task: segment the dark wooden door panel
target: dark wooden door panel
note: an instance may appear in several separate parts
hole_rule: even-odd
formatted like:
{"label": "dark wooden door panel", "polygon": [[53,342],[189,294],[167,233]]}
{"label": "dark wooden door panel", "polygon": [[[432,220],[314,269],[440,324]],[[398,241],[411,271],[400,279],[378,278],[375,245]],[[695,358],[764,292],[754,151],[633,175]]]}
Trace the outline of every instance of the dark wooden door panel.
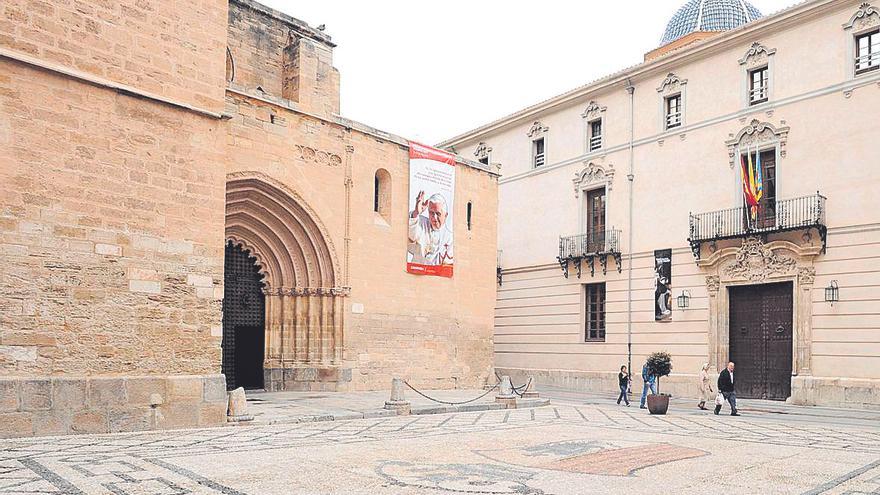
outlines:
{"label": "dark wooden door panel", "polygon": [[793,296],[791,282],[749,286],[733,287],[729,288],[730,360],[736,364],[735,377],[737,395],[744,397],[783,400],[790,396],[790,381],[792,365],[792,316]]}

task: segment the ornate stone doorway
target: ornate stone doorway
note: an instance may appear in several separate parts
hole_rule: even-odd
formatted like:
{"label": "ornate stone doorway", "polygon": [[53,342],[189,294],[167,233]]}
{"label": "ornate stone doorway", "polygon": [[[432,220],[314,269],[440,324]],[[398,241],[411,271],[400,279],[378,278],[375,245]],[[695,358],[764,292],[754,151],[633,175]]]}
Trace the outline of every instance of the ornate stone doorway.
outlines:
{"label": "ornate stone doorway", "polygon": [[731,356],[731,333],[737,330],[730,325],[731,298],[737,287],[788,282],[792,290],[792,329],[790,363],[791,375],[807,376],[811,375],[812,347],[812,311],[810,294],[815,278],[814,258],[821,252],[822,247],[807,241],[800,245],[788,240],[765,241],[759,237],[745,237],[739,246],[731,245],[713,250],[711,255],[697,262],[698,266],[705,270],[709,305],[709,361],[714,370],[722,369]]}
{"label": "ornate stone doorway", "polygon": [[239,387],[250,389],[260,389],[264,387],[263,369],[265,334],[265,304],[263,292],[263,277],[254,257],[239,245],[228,242],[225,249],[224,268],[223,334],[222,351],[222,371],[226,378],[227,388],[232,389]]}
{"label": "ornate stone doorway", "polygon": [[264,314],[263,353],[263,382],[266,390],[335,390],[339,382],[350,380],[350,370],[342,370],[344,327],[343,297],[349,294],[349,288],[336,284],[340,278],[338,264],[328,233],[318,220],[317,216],[295,192],[263,174],[250,172],[232,174],[228,177],[226,197],[226,238],[228,243],[250,253],[255,259],[263,284],[261,306]]}
{"label": "ornate stone doorway", "polygon": [[793,319],[792,309],[793,303],[792,282],[729,287],[729,328],[730,360],[736,363],[736,391],[738,395],[747,398],[786,400],[791,394]]}

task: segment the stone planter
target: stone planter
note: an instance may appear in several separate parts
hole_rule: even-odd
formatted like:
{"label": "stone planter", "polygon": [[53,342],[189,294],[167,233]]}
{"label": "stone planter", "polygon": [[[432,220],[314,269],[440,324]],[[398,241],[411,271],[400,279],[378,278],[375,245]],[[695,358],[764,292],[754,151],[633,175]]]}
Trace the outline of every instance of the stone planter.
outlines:
{"label": "stone planter", "polygon": [[650,413],[657,415],[665,415],[668,410],[670,396],[666,394],[649,394],[647,397],[647,405]]}

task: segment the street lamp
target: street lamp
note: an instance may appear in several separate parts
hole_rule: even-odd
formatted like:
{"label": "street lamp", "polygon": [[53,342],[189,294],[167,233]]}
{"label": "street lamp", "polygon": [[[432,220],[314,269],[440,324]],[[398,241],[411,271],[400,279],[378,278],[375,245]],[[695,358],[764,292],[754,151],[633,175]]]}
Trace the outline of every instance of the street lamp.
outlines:
{"label": "street lamp", "polygon": [[689,303],[691,296],[688,290],[683,290],[681,294],[677,298],[677,306],[681,309],[685,309],[689,307]]}
{"label": "street lamp", "polygon": [[832,280],[829,285],[829,286],[825,288],[825,301],[830,302],[833,307],[834,302],[839,302],[839,289],[837,280]]}

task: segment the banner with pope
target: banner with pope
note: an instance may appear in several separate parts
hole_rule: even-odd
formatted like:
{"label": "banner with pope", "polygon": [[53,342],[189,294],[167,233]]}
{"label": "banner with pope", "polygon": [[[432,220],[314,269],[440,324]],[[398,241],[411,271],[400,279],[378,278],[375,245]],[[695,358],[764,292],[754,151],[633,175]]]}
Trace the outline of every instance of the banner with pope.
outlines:
{"label": "banner with pope", "polygon": [[437,149],[410,141],[410,169],[408,227],[407,272],[415,274],[448,277],[453,276],[454,253],[453,230],[454,221],[455,159],[453,155]]}

